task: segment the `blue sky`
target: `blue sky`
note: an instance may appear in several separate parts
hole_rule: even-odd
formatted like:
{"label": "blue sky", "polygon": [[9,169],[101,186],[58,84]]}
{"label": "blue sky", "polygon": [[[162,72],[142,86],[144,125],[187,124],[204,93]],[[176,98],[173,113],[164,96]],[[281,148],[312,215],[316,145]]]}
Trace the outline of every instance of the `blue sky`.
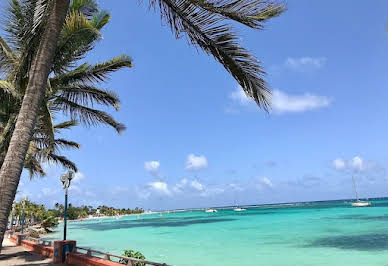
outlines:
{"label": "blue sky", "polygon": [[[80,170],[70,192],[70,200],[73,204],[112,205],[118,207],[141,207],[154,210],[163,209],[212,206],[240,204],[252,204],[349,198],[353,196],[351,174],[356,173],[360,194],[364,197],[387,196],[388,181],[386,171],[388,164],[387,134],[388,64],[387,1],[373,1],[373,5],[360,1],[314,1],[301,0],[287,2],[288,9],[283,15],[270,21],[263,31],[255,31],[236,25],[242,36],[241,42],[262,61],[267,73],[266,79],[273,91],[273,109],[270,115],[259,109],[242,94],[237,84],[218,62],[188,45],[185,39],[176,40],[167,27],[161,24],[159,15],[136,1],[100,1],[100,7],[109,11],[113,18],[103,32],[104,38],[85,60],[94,63],[121,54],[128,54],[134,59],[134,69],[117,72],[105,86],[118,94],[122,102],[120,112],[111,111],[118,120],[126,124],[127,129],[120,137],[112,129],[103,127],[89,128],[80,127],[64,135],[82,144],[82,150],[66,152],[67,156],[76,162]],[[27,195],[33,200],[50,206],[64,199],[59,179],[62,169],[46,166],[48,174],[46,178],[31,181],[24,174],[17,197]]]}

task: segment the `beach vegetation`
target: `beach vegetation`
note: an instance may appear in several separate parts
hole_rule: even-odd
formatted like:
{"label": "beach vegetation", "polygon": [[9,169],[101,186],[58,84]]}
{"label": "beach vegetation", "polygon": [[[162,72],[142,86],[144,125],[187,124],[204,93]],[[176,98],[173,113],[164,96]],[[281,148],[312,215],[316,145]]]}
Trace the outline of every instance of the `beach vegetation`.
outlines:
{"label": "beach vegetation", "polygon": [[[123,254],[123,256],[133,258],[144,260],[146,259],[144,255],[141,252],[132,250],[125,250]],[[137,266],[143,266],[147,265],[145,263],[137,262],[132,262],[132,265]],[[128,264],[128,260],[124,259],[120,259],[119,263],[127,265]]]}
{"label": "beach vegetation", "polygon": [[[112,127],[119,133],[126,129],[124,125],[116,120],[108,113],[98,106],[111,107],[115,110],[119,110],[120,102],[118,96],[113,92],[100,86],[109,78],[110,74],[120,69],[132,67],[132,59],[126,55],[120,55],[103,62],[93,64],[85,62],[80,62],[102,37],[101,30],[110,20],[110,16],[108,12],[100,10],[90,1],[72,1],[63,23],[61,23],[57,36],[52,36],[57,46],[52,52],[48,70],[38,70],[37,64],[44,64],[45,58],[36,59],[42,46],[42,36],[47,29],[45,25],[56,24],[48,18],[59,14],[48,14],[48,9],[55,13],[62,12],[55,1],[19,0],[11,0],[7,9],[7,18],[3,26],[5,37],[0,38],[0,165],[7,164],[7,169],[17,161],[21,161],[24,168],[28,169],[31,177],[38,175],[45,176],[43,164],[55,163],[63,166],[68,169],[77,170],[76,164],[59,153],[61,149],[80,148],[78,143],[58,137],[61,131],[80,124],[88,126],[105,125]],[[0,184],[0,235],[3,236],[3,231],[10,209],[19,181],[20,173],[17,180],[7,181]],[[41,75],[40,71],[48,74],[41,86],[34,85],[36,90],[44,89],[44,93],[28,94],[34,75]],[[7,152],[12,145],[16,145],[18,150],[23,150],[26,146],[26,153],[20,157],[14,157],[11,161],[6,159]],[[18,129],[18,120],[22,127],[32,124],[31,136],[24,140],[26,131]],[[23,106],[29,97],[30,104],[36,102],[36,107],[32,108]],[[31,113],[36,113],[36,118],[29,118]],[[25,120],[20,123],[21,116]],[[12,140],[15,135],[19,138]]]}

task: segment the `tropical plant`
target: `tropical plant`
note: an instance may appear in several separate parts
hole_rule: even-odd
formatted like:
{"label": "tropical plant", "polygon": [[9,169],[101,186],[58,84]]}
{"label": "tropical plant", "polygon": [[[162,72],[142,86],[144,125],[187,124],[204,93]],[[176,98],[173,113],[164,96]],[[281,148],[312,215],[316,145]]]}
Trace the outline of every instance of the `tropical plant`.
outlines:
{"label": "tropical plant", "polygon": [[[110,15],[104,11],[99,11],[93,1],[73,1],[58,37],[58,46],[54,53],[45,85],[45,94],[41,98],[38,108],[38,117],[33,129],[31,141],[25,157],[24,166],[28,168],[31,174],[45,175],[40,162],[47,161],[61,164],[68,168],[77,170],[75,164],[57,153],[60,148],[79,148],[78,143],[55,137],[61,130],[72,127],[79,122],[88,126],[102,124],[110,125],[119,133],[124,129],[124,125],[118,122],[106,112],[93,108],[97,104],[111,106],[118,110],[119,106],[119,98],[112,92],[95,86],[105,81],[111,73],[120,69],[133,66],[131,60],[127,55],[119,56],[102,63],[94,64],[85,63],[77,64],[101,37],[100,30],[110,21]],[[4,39],[0,38],[0,70],[2,74],[0,82],[0,95],[4,100],[0,107],[3,123],[0,122],[0,133],[2,133],[0,144],[0,151],[5,151],[11,146],[13,137],[17,132],[17,119],[23,116],[23,104],[30,85],[33,74],[34,61],[38,56],[42,44],[40,33],[44,33],[45,20],[49,19],[46,9],[54,10],[57,4],[50,1],[18,0],[11,0],[8,10],[9,21],[4,30],[8,33],[8,44]],[[70,120],[53,126],[53,119],[59,113],[70,116]],[[12,193],[1,193],[0,197],[12,196]],[[37,25],[35,19],[42,20]],[[0,192],[3,190],[0,182]],[[30,115],[24,112],[25,117]],[[11,188],[5,191],[12,192]],[[2,209],[0,204],[0,217]]]}
{"label": "tropical plant", "polygon": [[46,217],[41,223],[42,228],[43,227],[46,232],[51,232],[51,229],[54,227],[58,226],[58,221],[55,217],[51,216]]}
{"label": "tropical plant", "polygon": [[[123,254],[123,256],[131,258],[139,259],[144,260],[146,259],[144,255],[140,252],[139,251],[135,252],[134,250],[125,250]],[[143,266],[147,265],[145,263],[137,262],[132,262],[131,266],[132,265],[137,266]],[[120,259],[119,263],[127,265],[128,263],[128,259]]]}
{"label": "tropical plant", "polygon": [[[260,0],[150,0],[149,5],[154,9],[159,8],[162,20],[168,24],[177,38],[185,34],[191,44],[200,48],[220,62],[241,86],[247,95],[256,101],[259,106],[267,110],[270,93],[263,78],[264,72],[259,61],[238,43],[238,36],[227,21],[235,21],[254,29],[263,29],[263,23],[269,19],[277,16],[283,12],[285,6],[270,1]],[[6,155],[0,173],[0,238],[3,237],[7,218],[13,201],[29,145],[38,116],[40,103],[45,94],[47,80],[51,72],[60,73],[64,70],[56,64],[55,60],[62,60],[70,63],[64,68],[72,66],[67,57],[58,57],[57,52],[66,48],[61,46],[60,40],[68,40],[61,37],[60,33],[67,33],[62,28],[71,0],[21,0],[22,4],[18,11],[18,15],[21,19],[16,21],[12,27],[12,31],[19,32],[24,42],[29,43],[30,57],[24,58],[21,67],[27,69],[28,77],[17,77],[27,83],[25,93]],[[91,17],[96,6],[93,0],[72,0],[69,13],[83,13],[85,19],[70,21],[66,20],[65,24],[82,25],[86,18]],[[7,52],[3,48],[0,57],[1,63],[14,60],[7,56]],[[91,114],[88,109],[82,109],[86,123],[90,123]],[[84,50],[73,50],[68,57],[77,58]],[[70,112],[74,114],[74,106],[63,100],[61,107],[68,106]],[[88,40],[93,39],[93,33],[84,35],[79,32],[78,36],[89,36]],[[106,117],[102,116],[98,122],[107,122]],[[73,81],[78,73],[74,73],[73,78],[67,79]],[[20,27],[20,23],[24,23],[25,27]],[[90,46],[83,46],[86,51]],[[20,1],[12,0],[12,4]],[[94,79],[100,79],[95,74]],[[76,12],[77,8],[83,12]],[[77,80],[81,83],[85,80]],[[73,39],[77,42],[78,38]]]}
{"label": "tropical plant", "polygon": [[[124,67],[131,67],[131,59],[127,56],[120,56],[100,64],[92,65],[85,63],[75,69],[71,67],[84,56],[86,52],[93,48],[94,43],[101,37],[99,30],[108,22],[110,17],[107,12],[94,10],[93,16],[89,18],[76,7],[78,2],[74,2],[70,8],[72,12],[68,14],[62,31],[60,35],[59,46],[54,58],[54,64],[52,70],[53,76],[49,78],[45,96],[40,107],[38,119],[24,165],[30,170],[31,175],[38,174],[45,175],[39,161],[47,161],[59,163],[66,167],[76,171],[77,169],[74,163],[55,153],[61,148],[80,148],[77,143],[62,139],[55,139],[55,133],[59,133],[61,129],[69,128],[77,124],[76,119],[86,124],[106,123],[120,132],[125,127],[113,119],[109,114],[89,107],[96,103],[111,106],[117,109],[119,105],[119,101],[116,95],[112,92],[98,88],[92,83],[104,81],[109,73]],[[0,131],[2,135],[0,139],[0,166],[8,147],[15,123],[15,118],[20,108],[22,95],[26,90],[28,73],[23,65],[24,59],[32,56],[33,50],[27,49],[30,44],[25,43],[20,37],[20,30],[13,27],[21,18],[19,14],[23,9],[17,0],[10,4],[9,12],[16,19],[6,29],[9,34],[9,38],[12,44],[18,44],[12,48],[0,36],[0,42],[7,52],[8,63],[6,76],[7,80],[0,80],[0,95],[4,100],[0,107],[2,114],[0,118]],[[60,111],[69,113],[72,120],[61,123],[53,126],[53,117]],[[22,22],[19,27],[27,27]]]}

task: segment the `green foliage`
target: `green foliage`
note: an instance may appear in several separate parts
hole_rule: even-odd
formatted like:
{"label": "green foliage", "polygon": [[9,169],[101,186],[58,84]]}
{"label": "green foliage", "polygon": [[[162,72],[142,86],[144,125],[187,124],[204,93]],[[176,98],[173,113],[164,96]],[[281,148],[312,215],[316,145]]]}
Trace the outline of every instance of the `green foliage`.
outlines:
{"label": "green foliage", "polygon": [[[39,111],[38,118],[25,161],[25,166],[30,172],[31,177],[38,175],[44,176],[45,172],[40,163],[45,162],[59,164],[66,168],[77,171],[76,165],[71,161],[59,153],[63,149],[79,149],[80,145],[73,141],[57,137],[61,130],[70,128],[79,124],[93,126],[102,124],[111,126],[119,133],[125,129],[124,125],[118,122],[108,113],[97,108],[98,106],[113,107],[115,111],[119,109],[119,99],[114,93],[98,86],[109,78],[110,74],[121,69],[132,67],[132,59],[125,55],[116,57],[105,62],[95,64],[85,63],[79,63],[102,37],[100,30],[111,20],[108,12],[99,10],[95,0],[72,0],[65,22],[58,38],[58,45],[49,77],[47,83],[46,94]],[[0,37],[0,166],[8,148],[24,93],[28,85],[31,63],[38,48],[47,17],[48,0],[11,0],[9,4],[3,25],[5,38]],[[67,115],[71,118],[56,125],[55,117],[63,117]]]}
{"label": "green foliage", "polygon": [[45,232],[49,232],[51,228],[58,226],[58,219],[53,216],[48,216],[48,217],[44,219],[41,223],[41,226],[47,231]]}
{"label": "green foliage", "polygon": [[[144,255],[140,252],[139,251],[135,252],[134,250],[125,250],[123,254],[123,256],[133,258],[144,260],[146,259]],[[132,262],[132,265],[137,266],[144,266],[147,264],[143,263],[137,262]],[[128,262],[128,260],[124,259],[120,259],[119,263],[123,264],[127,264]]]}
{"label": "green foliage", "polygon": [[[76,207],[69,203],[68,210],[68,214],[67,218],[70,220],[73,220],[81,218],[86,218],[90,215],[95,216],[98,210],[100,215],[107,216],[123,215],[132,214],[140,214],[145,211],[141,208],[136,207],[135,209],[125,208],[120,209],[116,209],[112,207],[104,206],[99,206],[98,208],[94,208],[91,206],[84,206]],[[64,217],[64,206],[56,202],[54,210],[49,210],[50,214],[55,217]]]}
{"label": "green foliage", "polygon": [[[48,232],[52,228],[57,226],[58,224],[57,214],[55,210],[48,210],[42,205],[36,204],[32,202],[27,199],[25,202],[24,207],[25,223],[28,225],[42,224],[40,225]],[[23,210],[23,206],[22,202],[15,202],[13,210],[14,215],[20,223]]]}

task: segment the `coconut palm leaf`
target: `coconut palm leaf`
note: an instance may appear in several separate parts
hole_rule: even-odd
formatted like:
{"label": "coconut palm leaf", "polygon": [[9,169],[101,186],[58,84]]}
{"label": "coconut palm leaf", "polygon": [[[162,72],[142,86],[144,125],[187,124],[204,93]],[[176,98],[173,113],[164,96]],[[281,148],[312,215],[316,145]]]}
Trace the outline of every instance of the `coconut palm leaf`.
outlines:
{"label": "coconut palm leaf", "polygon": [[267,1],[259,0],[219,0],[215,1],[199,0],[189,0],[192,4],[199,8],[203,9],[210,12],[214,14],[218,14],[226,19],[230,19],[236,21],[245,25],[252,28],[258,29],[262,29],[263,27],[262,23],[271,18],[278,16],[285,11],[285,4],[272,3]]}
{"label": "coconut palm leaf", "polygon": [[76,120],[69,120],[71,121],[67,121],[59,123],[55,125],[54,126],[54,130],[57,134],[62,129],[69,129],[74,126],[77,126],[78,124]]}
{"label": "coconut palm leaf", "polygon": [[[180,38],[182,34],[186,34],[191,44],[200,48],[209,55],[213,55],[236,80],[244,90],[247,95],[255,100],[258,105],[268,111],[270,92],[266,83],[263,79],[264,72],[260,62],[238,43],[238,37],[234,32],[231,26],[224,23],[225,17],[233,19],[233,10],[238,6],[240,2],[230,2],[232,8],[228,10],[228,5],[217,2],[209,4],[213,2],[197,2],[194,4],[188,0],[151,0],[150,5],[155,8],[158,4],[161,14],[162,20],[168,23],[176,38]],[[238,20],[253,27],[258,27],[257,21],[278,13],[269,8],[265,9],[265,2],[263,2],[264,12],[261,17],[254,10],[255,17],[250,19],[249,15],[248,8],[244,8],[242,15]],[[216,6],[222,7],[214,14]],[[267,9],[272,11],[267,13]],[[226,11],[221,15],[221,11]]]}
{"label": "coconut palm leaf", "polygon": [[78,171],[78,169],[74,163],[66,158],[65,156],[61,156],[54,153],[51,153],[47,155],[47,161],[52,162],[50,163],[60,164],[66,168],[70,169],[76,172]]}
{"label": "coconut palm leaf", "polygon": [[132,59],[126,55],[122,55],[105,62],[92,65],[85,63],[81,65],[75,69],[66,73],[56,76],[50,79],[52,87],[62,86],[66,86],[75,83],[83,83],[104,82],[108,78],[110,74],[119,70],[123,68],[132,67]]}
{"label": "coconut palm leaf", "polygon": [[35,132],[34,136],[38,136],[43,137],[46,139],[46,145],[48,145],[44,148],[53,150],[54,149],[55,131],[54,133],[53,118],[51,112],[47,103],[42,103],[42,104],[39,117],[37,123],[35,127]]}
{"label": "coconut palm leaf", "polygon": [[61,138],[59,139],[55,139],[55,144],[57,148],[62,148],[66,149],[73,148],[79,149],[82,147],[77,142],[71,141],[65,139],[61,139]]}
{"label": "coconut palm leaf", "polygon": [[0,99],[4,100],[5,97],[11,97],[12,99],[12,101],[20,101],[21,99],[21,97],[19,93],[15,89],[13,84],[5,80],[0,80]]}
{"label": "coconut palm leaf", "polygon": [[104,124],[112,126],[119,134],[126,128],[123,124],[118,122],[111,116],[105,112],[97,110],[84,106],[78,104],[58,96],[55,99],[51,107],[53,111],[61,111],[65,113],[70,115],[71,119],[79,121],[84,124],[90,126],[95,126],[99,124]]}
{"label": "coconut palm leaf", "polygon": [[15,56],[12,51],[11,49],[8,45],[4,40],[4,39],[0,37],[0,73],[5,73],[10,70],[14,66],[15,62]]}
{"label": "coconut palm leaf", "polygon": [[43,169],[43,168],[40,163],[31,153],[27,153],[27,154],[24,165],[25,168],[28,169],[30,178],[31,179],[35,178],[33,177],[38,175],[43,177],[47,175],[46,174]]}
{"label": "coconut palm leaf", "polygon": [[92,18],[91,17],[90,24],[94,27],[99,30],[101,30],[103,26],[105,26],[110,20],[110,14],[106,11],[100,11],[95,13],[94,14]]}
{"label": "coconut palm leaf", "polygon": [[84,14],[88,18],[93,16],[98,10],[97,3],[94,1],[96,0],[73,0],[69,8],[69,12],[80,12]]}
{"label": "coconut palm leaf", "polygon": [[65,23],[61,32],[58,43],[57,48],[56,54],[54,58],[53,69],[54,73],[60,74],[67,70],[71,67],[74,67],[75,63],[84,57],[86,53],[92,49],[95,43],[101,36],[99,30],[94,27],[82,13],[74,11],[70,13],[66,18]]}
{"label": "coconut palm leaf", "polygon": [[92,106],[97,103],[108,106],[114,106],[118,111],[120,102],[118,96],[114,92],[97,88],[93,86],[88,85],[76,84],[72,85],[74,86],[61,87],[59,95],[63,98],[67,99],[69,101],[79,104],[84,105],[88,105]]}

